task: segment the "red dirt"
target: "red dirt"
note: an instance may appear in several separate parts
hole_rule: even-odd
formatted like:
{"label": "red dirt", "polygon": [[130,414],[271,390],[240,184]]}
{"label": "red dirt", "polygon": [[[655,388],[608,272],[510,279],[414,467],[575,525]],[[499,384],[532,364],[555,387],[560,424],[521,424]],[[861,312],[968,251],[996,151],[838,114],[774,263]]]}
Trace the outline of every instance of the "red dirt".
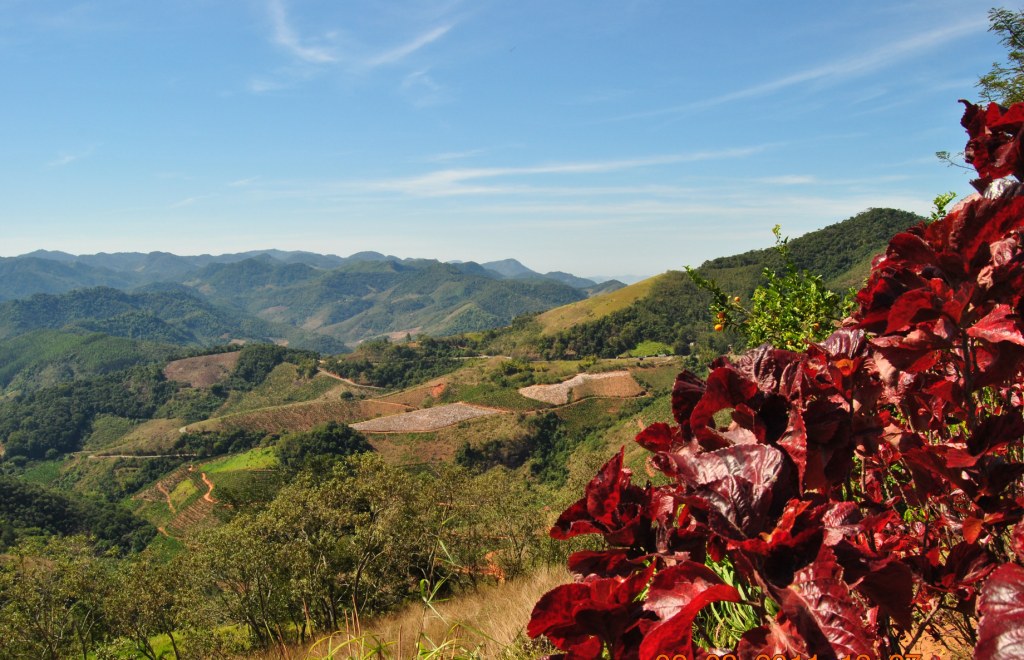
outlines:
{"label": "red dirt", "polygon": [[209,480],[205,472],[201,474],[201,478],[205,485],[207,486],[208,490],[203,496],[204,500],[211,503],[217,503],[217,500],[212,497],[212,493],[214,488],[214,484]]}

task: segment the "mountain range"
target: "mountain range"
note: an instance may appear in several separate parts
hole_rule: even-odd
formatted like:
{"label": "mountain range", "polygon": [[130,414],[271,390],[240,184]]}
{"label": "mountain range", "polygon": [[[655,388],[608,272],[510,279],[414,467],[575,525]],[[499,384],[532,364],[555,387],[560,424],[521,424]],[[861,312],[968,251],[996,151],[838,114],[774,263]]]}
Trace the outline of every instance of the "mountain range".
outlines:
{"label": "mountain range", "polygon": [[361,252],[345,257],[296,251],[265,250],[221,255],[180,256],[164,252],[79,255],[43,250],[0,260],[0,302],[0,338],[32,330],[70,328],[144,340],[186,344],[209,344],[229,339],[273,341],[335,353],[370,337],[427,333],[436,335],[489,329],[507,324],[518,314],[541,311],[624,286],[618,281],[598,282],[563,272],[539,273],[512,259],[486,263],[445,263],[429,259],[404,259],[375,252]]}

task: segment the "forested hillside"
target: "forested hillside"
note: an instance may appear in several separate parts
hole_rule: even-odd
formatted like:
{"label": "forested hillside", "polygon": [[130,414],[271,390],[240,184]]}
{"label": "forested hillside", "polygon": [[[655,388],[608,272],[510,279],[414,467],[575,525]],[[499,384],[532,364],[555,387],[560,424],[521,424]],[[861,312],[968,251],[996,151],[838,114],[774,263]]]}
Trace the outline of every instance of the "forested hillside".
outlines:
{"label": "forested hillside", "polygon": [[514,261],[515,271],[488,268],[475,263],[443,263],[429,259],[400,259],[375,253],[360,253],[347,258],[303,252],[264,251],[229,255],[185,257],[164,253],[125,253],[76,256],[63,253],[40,251],[20,257],[0,259],[0,299],[18,304],[0,308],[0,337],[39,328],[73,328],[147,340],[179,344],[207,344],[225,337],[264,340],[275,338],[316,350],[335,353],[366,338],[422,333],[442,335],[500,327],[519,314],[541,311],[621,286],[618,282],[597,283],[562,272],[539,274]]}
{"label": "forested hillside", "polygon": [[[710,296],[699,289],[684,272],[671,271],[656,278],[645,296],[629,306],[592,321],[581,323],[551,335],[545,334],[536,340],[540,354],[550,358],[564,356],[588,356],[613,357],[629,351],[643,341],[658,341],[672,347],[675,353],[685,355],[697,352],[704,356],[723,353],[730,347],[741,348],[741,338],[731,333],[711,333],[708,309]],[[851,286],[860,284],[869,272],[872,257],[881,252],[892,235],[924,220],[918,215],[894,209],[871,209],[844,221],[789,241],[791,253],[797,265],[819,275],[835,290],[843,292]],[[783,265],[777,250],[769,248],[707,261],[697,269],[699,274],[717,281],[725,291],[747,299],[758,283],[765,268],[776,270]]]}

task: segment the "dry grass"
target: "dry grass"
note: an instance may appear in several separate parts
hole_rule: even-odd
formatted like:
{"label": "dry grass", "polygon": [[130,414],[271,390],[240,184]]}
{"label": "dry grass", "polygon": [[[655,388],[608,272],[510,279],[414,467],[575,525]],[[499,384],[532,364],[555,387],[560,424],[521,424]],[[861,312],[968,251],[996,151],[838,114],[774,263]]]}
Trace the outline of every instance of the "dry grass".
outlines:
{"label": "dry grass", "polygon": [[644,391],[628,371],[617,371],[595,374],[579,374],[561,383],[550,385],[534,385],[518,389],[519,394],[525,397],[557,405],[565,404],[571,401],[595,396],[628,398],[641,395]]}
{"label": "dry grass", "polygon": [[331,421],[342,423],[350,423],[386,415],[393,415],[407,411],[408,407],[398,404],[372,400],[337,400],[319,399],[313,401],[266,408],[249,412],[234,414],[199,422],[185,427],[188,432],[196,432],[238,429],[268,433],[280,433],[309,430],[318,425]]}
{"label": "dry grass", "polygon": [[415,433],[430,432],[478,417],[498,414],[503,411],[461,403],[455,403],[364,421],[350,425],[357,430],[370,433]]}
{"label": "dry grass", "polygon": [[[545,567],[529,576],[503,584],[480,587],[479,591],[466,593],[442,602],[412,604],[392,615],[368,620],[354,619],[345,630],[322,638],[310,645],[288,649],[288,658],[311,660],[336,660],[377,657],[390,659],[426,657],[449,658],[525,658],[540,655],[523,648],[526,626],[535,603],[546,591],[572,580],[563,567]],[[280,649],[253,656],[265,660],[283,657]],[[374,649],[384,648],[382,655],[374,655]]]}
{"label": "dry grass", "polygon": [[421,385],[376,398],[377,400],[406,405],[415,408],[423,407],[425,401],[437,401],[448,387],[448,381],[444,378],[429,381]]}
{"label": "dry grass", "polygon": [[164,419],[160,418],[147,421],[137,426],[127,433],[116,443],[96,452],[97,455],[118,455],[122,454],[141,455],[150,455],[171,453],[179,436],[180,419]]}
{"label": "dry grass", "polygon": [[430,433],[378,434],[368,434],[368,440],[381,457],[389,463],[399,465],[418,464],[454,460],[458,447],[464,443],[475,446],[497,439],[509,439],[523,436],[526,432],[526,418],[511,413],[473,418]]}
{"label": "dry grass", "polygon": [[541,326],[543,334],[550,335],[570,327],[598,319],[625,308],[647,295],[654,284],[661,276],[656,276],[609,293],[599,294],[590,298],[556,308],[540,314],[537,319]]}
{"label": "dry grass", "polygon": [[235,351],[226,353],[193,357],[169,362],[164,369],[164,376],[169,380],[177,382],[187,383],[192,387],[209,387],[224,378],[233,370],[239,359],[240,352]]}

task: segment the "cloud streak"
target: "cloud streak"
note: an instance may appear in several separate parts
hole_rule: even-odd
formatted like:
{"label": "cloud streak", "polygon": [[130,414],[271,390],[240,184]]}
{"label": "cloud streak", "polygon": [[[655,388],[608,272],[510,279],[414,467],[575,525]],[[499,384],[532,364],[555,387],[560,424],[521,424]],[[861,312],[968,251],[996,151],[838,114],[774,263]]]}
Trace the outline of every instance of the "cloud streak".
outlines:
{"label": "cloud streak", "polygon": [[86,150],[78,152],[62,152],[55,158],[47,162],[45,166],[52,168],[64,167],[84,158],[91,156],[95,149],[90,148]]}
{"label": "cloud streak", "polygon": [[284,48],[297,58],[312,64],[325,64],[337,62],[337,56],[328,48],[305,45],[292,26],[283,0],[268,0],[267,8],[272,24],[275,43]]}
{"label": "cloud streak", "polygon": [[646,167],[651,167],[719,159],[742,158],[764,151],[769,145],[698,152],[687,154],[675,154],[627,159],[561,163],[515,167],[466,168],[445,169],[414,177],[366,182],[360,184],[364,189],[395,192],[416,196],[444,196],[495,192],[490,186],[470,186],[464,185],[474,181],[501,178],[546,175],[601,174]]}
{"label": "cloud streak", "polygon": [[449,24],[435,28],[414,38],[408,42],[397,47],[366,59],[362,65],[368,68],[374,68],[396,63],[406,58],[417,51],[439,40],[451,30],[453,25]]}
{"label": "cloud streak", "polygon": [[622,116],[619,120],[666,116],[711,108],[733,102],[767,95],[793,87],[820,81],[840,80],[863,75],[887,66],[896,61],[914,56],[959,38],[988,29],[988,20],[975,19],[906,38],[891,40],[887,45],[875,50],[800,71],[772,80],[750,86],[721,95],[681,105]]}

